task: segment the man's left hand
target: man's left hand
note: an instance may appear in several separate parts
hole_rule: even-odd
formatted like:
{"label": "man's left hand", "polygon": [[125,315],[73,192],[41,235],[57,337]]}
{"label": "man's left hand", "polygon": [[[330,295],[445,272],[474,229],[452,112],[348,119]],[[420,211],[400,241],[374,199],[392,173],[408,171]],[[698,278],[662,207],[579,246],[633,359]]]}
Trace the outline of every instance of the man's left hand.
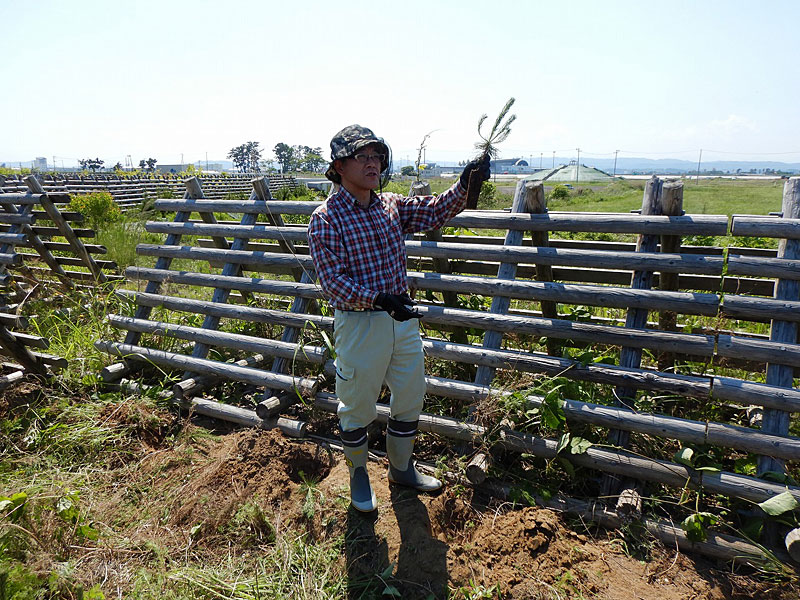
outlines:
{"label": "man's left hand", "polygon": [[488,180],[491,174],[490,163],[490,159],[488,155],[482,155],[481,157],[474,159],[467,163],[460,177],[460,184],[466,189],[468,185],[470,174],[473,170],[477,170],[479,174],[481,183]]}
{"label": "man's left hand", "polygon": [[401,322],[406,321],[412,318],[419,318],[422,316],[418,311],[413,309],[414,303],[407,294],[398,295],[394,294],[379,293],[374,303],[375,307],[385,311],[394,319]]}

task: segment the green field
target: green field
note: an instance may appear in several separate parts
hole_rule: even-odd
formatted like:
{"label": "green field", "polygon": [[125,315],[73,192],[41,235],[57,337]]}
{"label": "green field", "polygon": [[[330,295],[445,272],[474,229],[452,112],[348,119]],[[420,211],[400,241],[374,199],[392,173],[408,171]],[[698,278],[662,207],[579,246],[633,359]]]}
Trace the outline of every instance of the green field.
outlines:
{"label": "green field", "polygon": [[[770,181],[732,180],[715,179],[698,181],[684,180],[684,209],[687,214],[765,214],[780,210],[783,186],[783,181],[779,180]],[[574,184],[568,199],[549,202],[549,209],[554,210],[585,212],[627,212],[641,208],[641,203],[645,181],[631,181],[621,180],[606,184]]]}

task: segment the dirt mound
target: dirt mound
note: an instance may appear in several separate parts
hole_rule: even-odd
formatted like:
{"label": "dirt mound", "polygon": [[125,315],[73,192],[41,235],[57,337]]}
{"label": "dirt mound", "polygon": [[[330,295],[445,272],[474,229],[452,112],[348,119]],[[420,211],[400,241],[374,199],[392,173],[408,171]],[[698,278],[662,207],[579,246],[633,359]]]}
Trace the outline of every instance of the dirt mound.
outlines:
{"label": "dirt mound", "polygon": [[349,474],[340,454],[332,455],[317,443],[287,439],[277,431],[249,430],[153,452],[143,460],[140,474],[154,505],[159,498],[158,523],[153,519],[151,535],[161,531],[162,541],[182,553],[191,545],[202,549],[205,562],[234,548],[262,547],[273,542],[283,530],[305,535],[308,543],[344,540],[338,568],[346,573],[349,597],[364,597],[365,590],[395,590],[404,598],[595,598],[601,600],[717,600],[751,597],[755,590],[762,600],[794,598],[792,593],[746,579],[739,580],[710,563],[692,559],[654,542],[651,561],[640,561],[622,552],[626,548],[617,534],[590,533],[588,528],[575,532],[561,515],[539,508],[516,508],[508,503],[493,505],[475,499],[471,489],[454,484],[437,496],[419,495],[407,489],[387,485],[385,460],[368,463],[368,470],[380,506],[375,514],[364,515],[349,508]]}
{"label": "dirt mound", "polygon": [[220,443],[214,445],[205,460],[196,463],[181,490],[171,514],[171,522],[179,526],[201,522],[214,526],[225,523],[239,507],[252,500],[271,512],[280,509],[290,518],[297,514],[299,508],[292,501],[303,480],[313,482],[325,478],[330,470],[328,453],[320,452],[315,444],[299,443],[283,437],[279,431],[251,430],[225,436]]}
{"label": "dirt mound", "polygon": [[99,413],[99,425],[119,428],[128,432],[133,437],[139,440],[146,448],[156,449],[162,446],[166,437],[174,428],[176,424],[176,416],[164,409],[160,409],[133,402],[123,402],[108,405]]}

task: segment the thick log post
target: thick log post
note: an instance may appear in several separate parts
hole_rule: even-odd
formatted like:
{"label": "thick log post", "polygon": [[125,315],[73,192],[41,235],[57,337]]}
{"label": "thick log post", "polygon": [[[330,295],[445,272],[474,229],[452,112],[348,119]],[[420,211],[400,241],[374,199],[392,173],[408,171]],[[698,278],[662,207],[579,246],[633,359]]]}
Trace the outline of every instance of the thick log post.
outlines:
{"label": "thick log post", "polygon": [[[680,216],[683,212],[683,183],[668,183],[662,188],[660,213],[666,216]],[[661,239],[661,253],[679,254],[682,240],[680,235],[663,235]],[[659,272],[659,290],[677,291],[679,287],[679,273]],[[660,311],[659,316],[659,328],[664,331],[675,331],[677,326],[677,314],[673,311]],[[658,367],[660,371],[671,371],[674,367],[675,357],[674,353],[661,353],[658,357]]]}
{"label": "thick log post", "polygon": [[[547,207],[543,184],[539,184],[533,187],[527,198],[527,211],[532,214],[547,214]],[[536,263],[536,281],[553,282],[552,265]],[[545,231],[531,231],[532,245],[537,248],[549,248],[549,233]],[[541,305],[541,311],[544,318],[558,319],[557,305],[556,301],[542,300]],[[562,345],[555,340],[547,338],[547,351],[549,355],[560,356]]]}
{"label": "thick log post", "polygon": [[[784,185],[782,208],[784,219],[800,219],[800,177],[792,177]],[[766,384],[789,388],[793,388],[794,367],[779,363],[767,363]],[[766,432],[785,436],[789,429],[789,413],[772,409],[764,409],[762,429]],[[772,319],[770,340],[777,342],[796,343],[798,338],[798,328],[796,322]],[[800,282],[796,280],[777,279],[774,295],[775,299],[795,301],[800,299]],[[778,258],[794,260],[800,258],[800,239],[782,239],[778,251]],[[758,466],[758,473],[762,474],[771,471],[784,472],[786,463],[782,460],[767,456],[760,456]]]}
{"label": "thick log post", "polygon": [[[643,198],[641,215],[658,215],[661,209],[661,199],[664,183],[654,175],[646,184]],[[619,366],[629,368],[637,368],[641,365],[642,348],[623,346],[620,353]],[[635,409],[635,396],[637,391],[634,387],[620,386],[615,389],[615,405],[624,406],[631,409]],[[628,310],[625,327],[641,329],[645,327],[649,310],[634,308]],[[640,290],[652,288],[653,273],[649,271],[634,271],[632,277],[631,288]],[[602,495],[607,497],[617,494],[622,482],[616,475],[606,474],[601,484]],[[656,235],[640,235],[637,242],[636,252],[655,252],[659,240]],[[623,430],[610,430],[609,435],[609,444],[626,448],[631,434]]]}
{"label": "thick log post", "polygon": [[800,528],[795,528],[788,532],[785,538],[785,546],[791,558],[795,561],[800,563]]}
{"label": "thick log post", "polygon": [[[530,205],[528,198],[538,194],[537,187],[541,188],[543,184],[521,181],[517,185],[511,213],[527,213]],[[490,314],[507,314],[510,304],[510,297],[497,295],[493,297]],[[502,340],[502,332],[494,330],[487,330],[484,336],[483,348],[496,349],[500,347]],[[503,262],[498,269],[497,280],[512,280],[516,278],[517,264]],[[479,385],[490,385],[494,375],[494,368],[480,366],[477,371],[474,382]],[[523,239],[523,231],[516,230],[507,232],[504,244],[506,246],[521,246]]]}

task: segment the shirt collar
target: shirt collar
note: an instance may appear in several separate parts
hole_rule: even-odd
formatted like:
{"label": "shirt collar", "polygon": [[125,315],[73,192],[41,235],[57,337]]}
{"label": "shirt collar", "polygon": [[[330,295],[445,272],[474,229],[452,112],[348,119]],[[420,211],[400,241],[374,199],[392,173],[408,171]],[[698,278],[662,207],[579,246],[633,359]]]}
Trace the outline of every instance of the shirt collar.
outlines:
{"label": "shirt collar", "polygon": [[[356,206],[361,207],[358,201],[345,187],[340,185],[339,188],[339,192],[338,192],[345,201]],[[374,205],[379,199],[377,194],[376,194],[373,189],[370,193],[371,198],[368,208]]]}

